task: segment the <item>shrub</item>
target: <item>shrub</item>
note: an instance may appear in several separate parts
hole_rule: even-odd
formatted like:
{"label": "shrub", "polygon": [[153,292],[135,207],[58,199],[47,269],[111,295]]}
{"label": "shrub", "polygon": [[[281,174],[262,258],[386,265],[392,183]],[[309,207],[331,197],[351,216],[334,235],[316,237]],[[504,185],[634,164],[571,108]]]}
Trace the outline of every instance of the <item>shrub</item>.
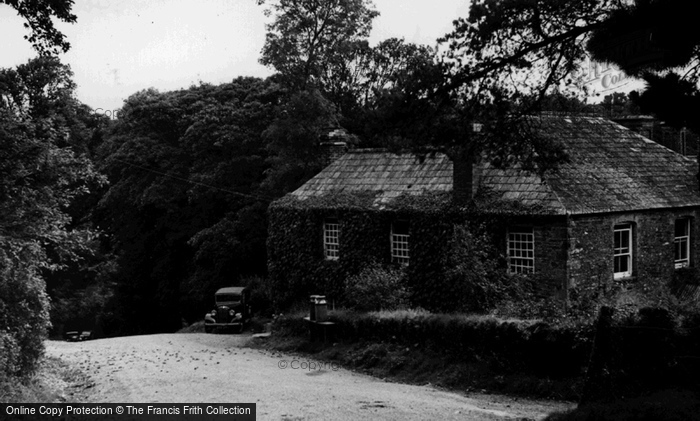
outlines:
{"label": "shrub", "polygon": [[458,300],[455,306],[457,310],[472,312],[484,312],[493,308],[497,302],[506,297],[508,288],[504,271],[498,264],[498,254],[494,246],[487,236],[483,227],[472,227],[465,224],[455,226],[449,248],[450,252],[446,272],[446,284],[454,286],[453,297]]}
{"label": "shrub", "polygon": [[692,285],[696,275],[694,269],[678,271],[672,280],[655,278],[647,279],[640,279],[633,283],[625,285],[621,285],[599,301],[597,307],[604,305],[614,308],[619,319],[634,318],[638,312],[646,307],[650,307],[667,310],[674,317],[683,317],[694,312],[697,306],[694,298],[683,298],[683,285]]}
{"label": "shrub", "polygon": [[5,248],[0,248],[0,372],[9,375],[31,374],[35,370],[38,359],[44,352],[43,341],[50,325],[49,318],[49,303],[43,279],[39,276],[38,269],[33,262],[32,255],[42,252],[28,247],[14,249],[9,245],[9,250]]}
{"label": "shrub", "polygon": [[250,290],[250,303],[253,313],[266,316],[270,316],[273,311],[273,290],[272,286],[267,278],[258,276],[250,276],[241,278],[241,284],[249,288]]}
{"label": "shrub", "polygon": [[409,290],[406,286],[405,273],[401,267],[383,266],[373,261],[358,274],[347,279],[345,285],[346,304],[349,308],[360,311],[385,310],[394,310],[408,307]]}

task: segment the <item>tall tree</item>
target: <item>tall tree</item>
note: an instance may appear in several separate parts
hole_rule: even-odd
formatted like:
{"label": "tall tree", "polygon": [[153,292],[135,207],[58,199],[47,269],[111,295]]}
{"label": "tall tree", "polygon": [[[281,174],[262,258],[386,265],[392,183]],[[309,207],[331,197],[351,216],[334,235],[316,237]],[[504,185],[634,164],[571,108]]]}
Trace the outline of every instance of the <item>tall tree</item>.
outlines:
{"label": "tall tree", "polygon": [[[646,91],[639,96],[643,111],[654,112],[663,118],[697,125],[698,87],[700,36],[692,32],[692,2],[681,0],[664,1],[659,0],[478,0],[472,3],[469,16],[455,21],[453,31],[442,38],[443,61],[449,67],[442,89],[448,93],[454,93],[461,104],[477,104],[472,109],[484,109],[481,104],[491,104],[500,97],[517,106],[520,112],[509,111],[508,115],[526,114],[541,109],[549,95],[559,93],[569,97],[586,97],[585,87],[575,71],[586,56],[616,64],[629,74],[643,77],[647,83]],[[527,141],[533,148],[516,148],[544,164],[553,161],[543,158],[536,142]],[[493,134],[509,132],[500,127],[494,132],[487,127],[483,139],[494,138]],[[517,144],[518,139],[502,140],[505,145]]]}
{"label": "tall tree", "polygon": [[370,32],[373,18],[378,15],[370,0],[276,0],[270,1],[258,0],[259,5],[267,4],[266,14],[274,19],[267,26],[266,42],[261,53],[260,62],[275,69],[277,73],[274,77],[288,92],[280,101],[272,125],[264,132],[272,166],[265,186],[274,194],[284,193],[298,186],[319,171],[323,166],[318,145],[324,132],[339,124],[340,108],[352,94],[348,94],[352,76],[348,74],[348,64],[362,49]]}
{"label": "tall tree", "polygon": [[368,138],[376,137],[378,133],[366,130],[374,124],[367,122],[367,117],[383,104],[386,95],[406,94],[414,90],[417,83],[435,82],[435,78],[441,71],[435,59],[435,51],[430,47],[408,43],[401,39],[389,38],[372,47],[365,40],[349,46],[343,55],[336,56],[327,70],[323,93],[337,108],[340,115],[340,123],[353,133]]}
{"label": "tall tree", "polygon": [[469,94],[497,88],[509,95],[533,95],[540,99],[553,90],[574,86],[576,81],[571,75],[585,55],[588,39],[593,30],[601,27],[612,11],[622,4],[617,0],[533,0],[477,0],[472,3],[468,17],[457,19],[454,23],[454,30],[440,40],[444,48],[444,59],[450,66],[448,89],[461,90]]}
{"label": "tall tree", "polygon": [[[663,118],[678,120],[677,114],[684,109],[673,104],[692,102],[700,79],[700,36],[693,28],[694,4],[686,0],[556,0],[479,0],[472,4],[468,18],[458,19],[452,32],[442,39],[446,52],[444,58],[451,64],[449,89],[459,89],[468,92],[496,86],[514,96],[530,95],[536,99],[533,108],[548,94],[556,91],[586,94],[576,76],[577,66],[587,55],[596,60],[614,63],[628,74],[646,79],[649,100],[642,102],[644,111],[657,113]],[[697,113],[691,111],[683,117],[690,125]]]}
{"label": "tall tree", "polygon": [[308,89],[291,94],[280,104],[276,107],[275,116],[263,134],[267,145],[268,161],[270,165],[265,182],[265,187],[272,196],[281,196],[297,188],[320,171],[329,163],[324,161],[319,144],[324,136],[334,127],[338,125],[339,116],[336,107],[316,89]]}
{"label": "tall tree", "polygon": [[11,374],[31,371],[43,349],[43,342],[48,326],[48,305],[43,275],[48,271],[58,270],[68,262],[74,260],[87,248],[93,235],[90,230],[73,228],[68,210],[75,199],[88,192],[90,186],[101,181],[87,157],[71,146],[71,115],[79,104],[74,97],[70,69],[54,58],[44,56],[14,69],[0,69],[0,356],[0,369]]}
{"label": "tall tree", "polygon": [[588,48],[594,59],[614,63],[628,74],[643,78],[646,82],[646,88],[636,100],[643,112],[652,113],[675,127],[689,127],[700,133],[700,119],[696,118],[700,110],[700,34],[693,29],[695,24],[695,3],[684,0],[639,0],[612,10],[603,25],[592,33]]}
{"label": "tall tree", "polygon": [[76,23],[77,17],[71,11],[74,0],[0,0],[0,4],[5,4],[15,9],[20,17],[25,20],[24,27],[30,30],[30,35],[24,36],[41,55],[56,55],[60,49],[65,53],[70,49],[70,44],[65,37],[55,26],[52,20],[54,17],[66,23]]}
{"label": "tall tree", "polygon": [[[260,59],[261,64],[273,67],[282,77],[283,81],[294,91],[305,90],[308,84],[320,87],[328,83],[328,71],[332,63],[336,60],[355,44],[367,38],[370,32],[372,21],[378,14],[370,0],[271,0],[265,13],[275,18],[267,27],[266,39]],[[258,4],[266,4],[265,0],[258,0]]]}
{"label": "tall tree", "polygon": [[241,276],[265,273],[265,224],[264,213],[268,199],[258,191],[268,169],[266,144],[261,135],[270,122],[281,93],[276,84],[255,78],[237,78],[231,82],[217,86],[205,84],[177,91],[160,93],[152,89],[139,92],[127,99],[117,121],[107,134],[99,155],[99,162],[112,183],[95,213],[100,227],[110,234],[112,251],[119,256],[115,280],[118,284],[113,304],[114,322],[106,328],[108,334],[171,331],[181,326],[181,317],[193,322],[202,317],[216,288],[238,282]]}

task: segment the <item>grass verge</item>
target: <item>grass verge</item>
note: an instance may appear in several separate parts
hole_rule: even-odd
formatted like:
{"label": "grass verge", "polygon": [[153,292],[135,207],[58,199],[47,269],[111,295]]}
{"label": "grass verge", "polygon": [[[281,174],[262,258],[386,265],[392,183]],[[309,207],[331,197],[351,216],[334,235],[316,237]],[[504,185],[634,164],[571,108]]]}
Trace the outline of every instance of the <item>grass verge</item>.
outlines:
{"label": "grass verge", "polygon": [[88,377],[79,370],[71,367],[65,362],[59,359],[50,357],[44,357],[39,366],[37,372],[30,376],[22,377],[6,377],[0,378],[0,402],[7,403],[52,403],[78,400],[76,395],[93,386]]}
{"label": "grass verge", "polygon": [[[457,351],[444,349],[418,342],[409,345],[390,340],[364,339],[349,341],[309,341],[309,332],[297,323],[274,323],[272,336],[255,342],[250,346],[294,354],[299,354],[309,359],[328,361],[345,368],[395,382],[424,385],[429,384],[439,387],[462,392],[496,393],[530,398],[578,401],[582,384],[580,379],[571,377],[547,378],[521,373],[509,373],[503,370],[497,355],[485,357],[461,354]],[[305,314],[301,313],[285,317],[300,320]]]}

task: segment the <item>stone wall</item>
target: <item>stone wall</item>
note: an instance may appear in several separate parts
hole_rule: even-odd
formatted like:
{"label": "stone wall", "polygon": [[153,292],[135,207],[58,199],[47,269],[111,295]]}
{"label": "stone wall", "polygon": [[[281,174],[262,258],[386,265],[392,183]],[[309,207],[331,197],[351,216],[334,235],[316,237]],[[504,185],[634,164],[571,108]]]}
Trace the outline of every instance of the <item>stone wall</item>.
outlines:
{"label": "stone wall", "polygon": [[674,225],[676,218],[691,217],[691,265],[697,264],[696,256],[698,248],[698,210],[664,210],[585,216],[572,216],[569,221],[569,260],[568,264],[569,280],[569,287],[575,287],[581,283],[588,282],[603,284],[613,282],[613,228],[616,224],[633,223],[633,270],[632,279],[671,279],[674,271]]}

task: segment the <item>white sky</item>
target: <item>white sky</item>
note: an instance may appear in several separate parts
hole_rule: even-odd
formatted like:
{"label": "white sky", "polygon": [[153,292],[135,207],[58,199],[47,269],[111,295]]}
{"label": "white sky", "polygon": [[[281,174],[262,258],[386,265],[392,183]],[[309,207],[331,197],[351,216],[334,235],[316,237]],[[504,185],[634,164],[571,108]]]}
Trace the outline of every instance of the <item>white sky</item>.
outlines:
{"label": "white sky", "polygon": [[[264,42],[266,17],[254,0],[77,0],[72,10],[78,19],[76,24],[57,23],[57,27],[66,35],[72,47],[68,53],[61,55],[61,61],[71,66],[78,87],[77,95],[80,100],[95,109],[114,110],[120,108],[126,98],[137,91],[151,87],[164,91],[186,88],[200,81],[217,84],[229,81],[239,76],[269,76],[272,72],[257,62]],[[391,37],[404,38],[407,42],[434,45],[437,38],[451,31],[453,19],[467,16],[470,0],[373,0],[380,16],[375,19],[370,40],[372,45]],[[24,63],[36,54],[23,36],[29,33],[23,27],[23,21],[10,6],[0,4],[0,67],[12,67]]]}

